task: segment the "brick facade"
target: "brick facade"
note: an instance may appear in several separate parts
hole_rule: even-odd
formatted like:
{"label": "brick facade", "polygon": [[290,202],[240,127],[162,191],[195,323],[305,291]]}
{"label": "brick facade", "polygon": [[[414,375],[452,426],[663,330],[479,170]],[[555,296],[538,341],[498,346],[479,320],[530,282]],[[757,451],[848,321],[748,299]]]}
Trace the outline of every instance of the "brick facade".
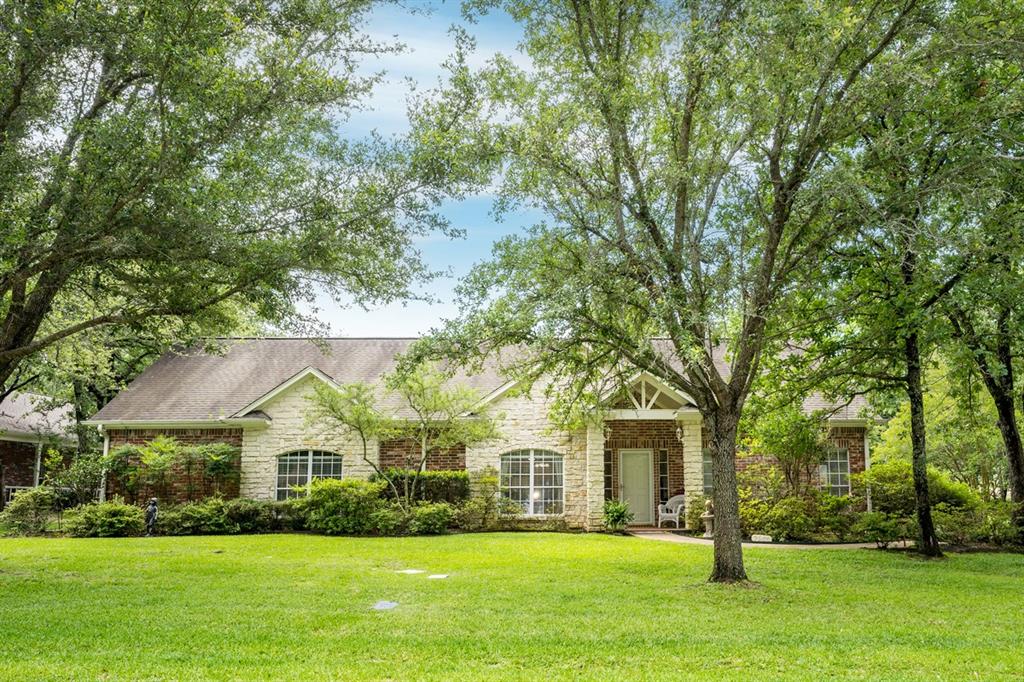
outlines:
{"label": "brick facade", "polygon": [[[420,459],[420,446],[415,440],[406,438],[381,441],[379,448],[379,466],[384,469],[391,468],[415,468]],[[466,470],[466,449],[464,444],[450,448],[434,448],[429,451],[426,462],[426,470]]]}
{"label": "brick facade", "polygon": [[4,504],[4,498],[3,491],[5,487],[16,487],[31,486],[35,484],[37,454],[37,445],[33,443],[0,440],[0,510]]}
{"label": "brick facade", "polygon": [[660,501],[659,458],[663,451],[668,456],[668,497],[684,493],[686,488],[684,477],[684,443],[680,441],[677,432],[677,423],[673,420],[610,420],[605,422],[605,450],[606,466],[609,466],[611,479],[610,494],[611,499],[619,499],[621,495],[619,472],[620,450],[643,449],[652,451],[652,497],[657,503]]}
{"label": "brick facade", "polygon": [[[156,497],[163,503],[179,503],[211,496],[215,491],[210,481],[206,480],[201,462],[197,464],[190,477],[179,463],[172,467],[165,490],[154,490],[145,485],[136,491],[134,498],[118,485],[117,479],[109,475],[106,482],[106,496],[119,495],[130,501],[139,502],[150,497]],[[161,435],[175,438],[181,445],[190,446],[218,443],[224,443],[241,448],[243,440],[243,432],[241,428],[218,429],[196,429],[164,429],[112,430],[108,432],[110,452],[123,445],[143,445]],[[225,499],[239,497],[239,476],[225,485],[219,492]]]}

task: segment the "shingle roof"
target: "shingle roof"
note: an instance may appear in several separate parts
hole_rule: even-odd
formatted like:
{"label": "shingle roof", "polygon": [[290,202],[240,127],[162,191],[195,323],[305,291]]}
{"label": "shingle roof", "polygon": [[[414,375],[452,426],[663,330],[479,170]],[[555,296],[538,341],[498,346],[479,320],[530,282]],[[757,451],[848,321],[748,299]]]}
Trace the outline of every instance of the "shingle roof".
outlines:
{"label": "shingle roof", "polygon": [[[408,349],[414,339],[335,338],[331,339],[244,339],[224,340],[220,352],[212,353],[197,349],[165,353],[89,421],[154,420],[203,420],[230,417],[308,367],[319,370],[338,383],[375,382],[394,369],[397,357]],[[488,369],[474,376],[457,375],[455,379],[486,395],[506,383],[494,370]]]}
{"label": "shingle roof", "polygon": [[[147,369],[90,420],[94,422],[127,421],[198,421],[231,417],[307,368],[317,369],[339,384],[356,382],[377,383],[383,375],[394,369],[397,357],[407,350],[416,338],[338,338],[326,339],[222,339],[217,353],[197,348],[167,353]],[[459,373],[454,380],[469,386],[485,397],[508,383],[497,369],[497,363],[488,363],[481,372],[470,375]],[[840,410],[837,419],[860,418],[865,402],[860,398]],[[805,403],[805,409],[820,409],[831,405],[819,396],[814,396]],[[729,369],[723,348],[715,352],[715,364],[726,374]]]}
{"label": "shingle roof", "polygon": [[72,408],[67,405],[52,407],[47,405],[50,399],[45,396],[26,392],[15,392],[0,401],[0,441],[6,436],[68,438],[73,426]]}

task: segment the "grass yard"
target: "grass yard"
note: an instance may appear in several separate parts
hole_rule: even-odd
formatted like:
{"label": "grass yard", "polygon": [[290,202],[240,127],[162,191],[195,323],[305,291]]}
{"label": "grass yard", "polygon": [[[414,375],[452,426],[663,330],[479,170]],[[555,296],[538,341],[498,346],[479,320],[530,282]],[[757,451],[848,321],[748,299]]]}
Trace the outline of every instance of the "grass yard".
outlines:
{"label": "grass yard", "polygon": [[[91,540],[52,539],[0,540],[0,678],[12,680],[149,679],[617,679],[894,679],[1024,679],[1024,556],[1007,554],[956,555],[937,563],[879,551],[748,550],[748,572],[761,583],[757,588],[704,585],[711,557],[709,548],[597,535],[490,534],[421,538],[354,539],[299,535]],[[373,611],[379,599],[399,602],[394,610]],[[416,576],[395,573],[407,567],[428,571]],[[451,574],[447,580],[426,579],[434,572]]]}

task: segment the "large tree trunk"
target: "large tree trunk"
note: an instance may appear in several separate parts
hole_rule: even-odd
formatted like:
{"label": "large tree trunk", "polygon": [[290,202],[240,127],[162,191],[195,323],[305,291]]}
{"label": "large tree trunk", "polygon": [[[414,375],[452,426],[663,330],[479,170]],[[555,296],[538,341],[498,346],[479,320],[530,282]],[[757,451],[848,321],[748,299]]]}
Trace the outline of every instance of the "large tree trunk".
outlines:
{"label": "large tree trunk", "polygon": [[746,581],[747,577],[743,562],[736,476],[736,441],[739,418],[738,410],[720,407],[707,417],[711,433],[714,517],[714,566],[709,581],[728,583]]}
{"label": "large tree trunk", "polygon": [[906,389],[910,405],[911,421],[912,464],[917,516],[920,531],[917,550],[927,556],[937,557],[942,556],[931,515],[928,485],[925,426],[919,340],[916,332],[910,332],[905,339],[905,352],[907,369],[906,380]]}

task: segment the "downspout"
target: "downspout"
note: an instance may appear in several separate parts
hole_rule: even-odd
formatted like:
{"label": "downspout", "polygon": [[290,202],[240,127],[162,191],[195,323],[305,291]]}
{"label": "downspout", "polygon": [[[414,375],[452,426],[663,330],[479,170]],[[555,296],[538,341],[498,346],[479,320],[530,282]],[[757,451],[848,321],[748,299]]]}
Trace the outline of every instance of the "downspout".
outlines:
{"label": "downspout", "polygon": [[[105,464],[109,453],[109,435],[105,430],[103,426],[99,424],[98,429],[103,436],[103,444],[102,459]],[[99,501],[103,503],[106,499],[107,473],[105,466],[101,471],[101,477],[99,493]]]}
{"label": "downspout", "polygon": [[[864,436],[864,449],[865,471],[867,471],[870,467],[870,452],[868,431],[869,427],[865,427]],[[868,512],[872,512],[872,503],[871,490],[870,486],[867,486],[866,491],[866,507]]]}

